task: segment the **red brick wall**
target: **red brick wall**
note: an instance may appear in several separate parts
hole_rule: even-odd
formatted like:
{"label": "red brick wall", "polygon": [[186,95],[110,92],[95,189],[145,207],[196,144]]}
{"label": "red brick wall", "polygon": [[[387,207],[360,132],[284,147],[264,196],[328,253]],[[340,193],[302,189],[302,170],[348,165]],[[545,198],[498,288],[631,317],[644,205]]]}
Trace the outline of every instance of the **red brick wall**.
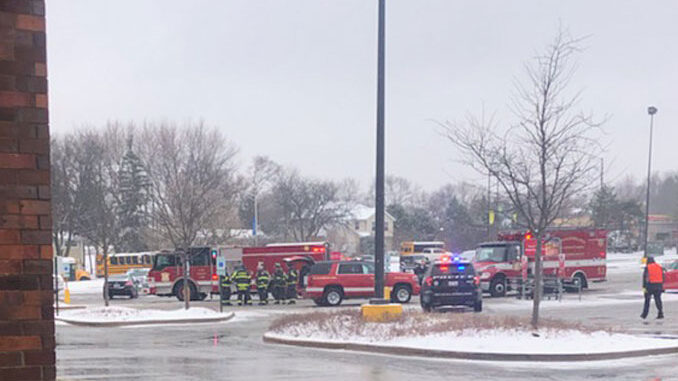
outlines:
{"label": "red brick wall", "polygon": [[49,133],[48,124],[44,0],[0,0],[0,380],[55,380],[52,259],[49,178]]}

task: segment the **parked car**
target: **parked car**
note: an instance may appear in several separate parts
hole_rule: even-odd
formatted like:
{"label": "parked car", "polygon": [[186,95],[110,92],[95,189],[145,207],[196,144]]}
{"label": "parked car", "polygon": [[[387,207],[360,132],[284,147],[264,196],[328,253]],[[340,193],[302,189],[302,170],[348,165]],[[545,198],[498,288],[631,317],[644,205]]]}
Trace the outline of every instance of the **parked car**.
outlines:
{"label": "parked car", "polygon": [[467,261],[463,261],[457,257],[453,259],[450,257],[444,257],[441,259],[433,262],[425,274],[421,289],[420,303],[424,311],[429,312],[435,308],[445,306],[465,306],[473,308],[477,312],[482,312],[482,290],[480,287],[480,280],[475,271],[472,263]]}
{"label": "parked car", "polygon": [[135,286],[137,290],[147,294],[149,291],[148,274],[151,269],[145,268],[135,268],[127,271],[126,275],[133,277]]}
{"label": "parked car", "polygon": [[[311,268],[307,280],[307,285],[303,292],[304,297],[312,299],[318,306],[339,306],[344,299],[373,297],[375,285],[374,274],[374,263],[361,261],[325,261],[315,263]],[[399,303],[408,303],[413,295],[418,295],[420,287],[414,274],[398,272],[385,273],[385,286],[391,288],[391,301]]]}
{"label": "parked car", "polygon": [[126,274],[118,274],[108,277],[108,294],[111,299],[115,296],[127,296],[131,299],[137,298],[139,294],[135,284],[135,280],[134,277]]}
{"label": "parked car", "polygon": [[664,288],[666,290],[678,290],[678,260],[675,261],[664,266],[665,271]]}

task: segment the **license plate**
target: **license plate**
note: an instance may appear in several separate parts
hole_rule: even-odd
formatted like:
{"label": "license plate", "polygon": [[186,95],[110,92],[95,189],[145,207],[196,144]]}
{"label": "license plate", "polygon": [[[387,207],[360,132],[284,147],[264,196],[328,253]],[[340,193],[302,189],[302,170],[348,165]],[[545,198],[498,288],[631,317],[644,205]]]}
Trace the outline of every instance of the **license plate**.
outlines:
{"label": "license plate", "polygon": [[458,286],[458,281],[448,281],[448,286],[449,286],[453,287]]}
{"label": "license plate", "polygon": [[112,288],[117,289],[121,289],[124,287],[121,285],[117,285],[117,284]]}

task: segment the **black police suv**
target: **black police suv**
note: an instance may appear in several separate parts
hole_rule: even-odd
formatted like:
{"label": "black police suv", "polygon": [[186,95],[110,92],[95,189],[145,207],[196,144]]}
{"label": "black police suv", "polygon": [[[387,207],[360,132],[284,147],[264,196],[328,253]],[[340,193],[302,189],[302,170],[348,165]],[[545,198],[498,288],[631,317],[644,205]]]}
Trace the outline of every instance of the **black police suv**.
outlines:
{"label": "black police suv", "polygon": [[472,263],[464,261],[459,258],[448,258],[437,260],[431,265],[425,274],[421,287],[420,300],[423,311],[429,312],[435,308],[443,306],[465,306],[473,308],[475,312],[482,312],[482,292],[479,279],[474,270]]}

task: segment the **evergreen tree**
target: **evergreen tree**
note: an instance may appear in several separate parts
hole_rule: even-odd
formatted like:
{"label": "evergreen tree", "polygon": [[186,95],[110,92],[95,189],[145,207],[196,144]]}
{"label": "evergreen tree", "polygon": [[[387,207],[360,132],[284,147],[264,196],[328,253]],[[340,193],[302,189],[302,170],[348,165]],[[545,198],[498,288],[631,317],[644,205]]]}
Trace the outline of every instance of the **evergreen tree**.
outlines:
{"label": "evergreen tree", "polygon": [[597,227],[610,227],[618,223],[618,218],[620,213],[619,202],[613,188],[607,186],[603,186],[597,191],[595,193],[591,201],[589,206],[594,224]]}
{"label": "evergreen tree", "polygon": [[118,175],[120,194],[120,203],[118,212],[121,226],[121,241],[119,245],[119,251],[130,252],[134,252],[147,250],[147,246],[143,237],[143,232],[147,222],[147,206],[149,202],[149,179],[143,164],[140,159],[133,150],[132,143],[132,137],[130,136],[127,143],[128,147],[126,152],[122,159],[119,170]]}

